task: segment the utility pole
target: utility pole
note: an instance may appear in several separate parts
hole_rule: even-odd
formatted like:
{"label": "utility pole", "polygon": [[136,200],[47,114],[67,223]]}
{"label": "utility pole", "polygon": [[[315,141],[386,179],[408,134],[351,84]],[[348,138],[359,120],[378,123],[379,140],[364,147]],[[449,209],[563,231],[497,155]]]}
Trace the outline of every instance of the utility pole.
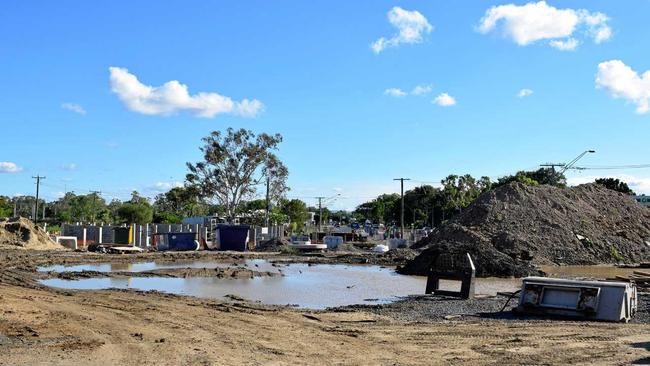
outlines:
{"label": "utility pole", "polygon": [[269,225],[270,211],[270,176],[267,176],[266,187],[266,210],[265,221],[265,225],[268,229]]}
{"label": "utility pole", "polygon": [[47,177],[38,175],[35,177],[31,177],[36,180],[36,196],[34,212],[34,223],[36,224],[38,221],[38,204],[39,196],[40,180],[43,179],[47,179],[45,178]]}
{"label": "utility pole", "polygon": [[92,220],[93,224],[95,222],[96,208],[96,201],[97,195],[101,195],[102,192],[100,191],[90,191],[91,194],[93,194],[93,201],[92,210],[93,208]]}
{"label": "utility pole", "polygon": [[404,239],[404,181],[406,180],[410,180],[410,178],[395,178],[394,181],[400,180],[401,184],[401,203],[400,224],[401,228],[400,231],[400,239]]}
{"label": "utility pole", "polygon": [[322,219],[322,199],[326,198],[321,196],[320,196],[315,198],[319,199],[318,200],[319,212],[319,219],[317,229],[319,233],[321,231]]}

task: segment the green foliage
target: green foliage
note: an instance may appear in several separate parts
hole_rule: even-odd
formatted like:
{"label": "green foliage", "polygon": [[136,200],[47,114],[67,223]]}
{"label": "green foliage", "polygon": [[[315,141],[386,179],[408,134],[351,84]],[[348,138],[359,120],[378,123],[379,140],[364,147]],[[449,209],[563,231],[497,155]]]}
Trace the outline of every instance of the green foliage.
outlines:
{"label": "green foliage", "polygon": [[132,194],[131,200],[123,204],[118,208],[117,213],[121,222],[129,224],[133,223],[138,224],[144,224],[152,222],[153,216],[153,209],[147,198],[140,196],[136,190]]}
{"label": "green foliage", "polygon": [[59,225],[53,224],[55,225],[48,225],[47,228],[47,232],[50,233],[59,233],[61,229]]}
{"label": "green foliage", "polygon": [[635,193],[626,183],[615,178],[600,178],[595,180],[595,183],[609,189],[629,195],[634,195]]}
{"label": "green foliage", "polygon": [[164,211],[162,212],[155,212],[153,216],[153,222],[157,223],[168,224],[174,224],[181,223],[183,218],[171,212],[168,212]]}
{"label": "green foliage", "polygon": [[209,213],[208,206],[200,197],[199,192],[195,187],[174,187],[167,192],[157,195],[154,202],[155,211],[168,212],[180,217],[199,216],[205,215]]}
{"label": "green foliage", "polygon": [[0,218],[7,218],[12,216],[13,214],[13,205],[11,202],[10,198],[5,196],[0,196]]}
{"label": "green foliage", "polygon": [[139,203],[135,203],[127,202],[122,205],[118,210],[118,215],[122,223],[131,224],[129,223],[143,224],[150,223],[153,218],[153,210],[151,206],[147,204]]}
{"label": "green foliage", "polygon": [[[450,175],[441,182],[442,188],[437,188],[430,185],[423,185],[405,192],[404,197],[405,213],[404,211],[405,225],[414,225],[418,227],[436,225],[457,214],[467,207],[481,194],[489,190],[492,184],[488,177],[475,178],[467,174],[462,176]],[[355,211],[355,215],[360,215],[363,219],[367,218],[374,222],[389,224],[394,223],[399,225],[401,205],[399,194],[384,194],[373,200],[359,205]]]}
{"label": "green foliage", "polygon": [[203,161],[187,164],[189,172],[186,177],[188,186],[197,190],[202,197],[216,199],[224,209],[228,218],[233,221],[243,200],[254,195],[258,185],[268,180],[272,202],[278,200],[288,189],[286,185],[288,170],[274,153],[283,138],[280,134],[270,135],[264,133],[257,135],[250,130],[242,129],[236,130],[228,128],[225,135],[216,130],[203,139],[204,144],[200,149],[203,154]]}
{"label": "green foliage", "polygon": [[559,187],[566,187],[566,177],[552,168],[541,168],[535,171],[520,171],[513,175],[502,177],[494,184],[494,188],[513,182],[519,182],[524,184],[533,186],[540,185],[551,185]]}
{"label": "green foliage", "polygon": [[618,262],[623,262],[625,259],[618,251],[613,245],[610,245],[610,256]]}
{"label": "green foliage", "polygon": [[287,216],[291,223],[296,223],[296,227],[303,227],[305,222],[309,217],[309,212],[306,203],[301,200],[297,199],[287,200],[282,202],[282,213]]}

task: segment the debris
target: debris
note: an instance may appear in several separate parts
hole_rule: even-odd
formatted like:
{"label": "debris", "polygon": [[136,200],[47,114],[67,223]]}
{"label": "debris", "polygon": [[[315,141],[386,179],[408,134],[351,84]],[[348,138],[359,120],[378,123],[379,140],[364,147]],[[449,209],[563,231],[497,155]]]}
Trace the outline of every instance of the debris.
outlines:
{"label": "debris", "polygon": [[320,322],[322,321],[321,319],[315,316],[308,314],[302,314],[303,316],[304,317],[308,319]]}
{"label": "debris", "polygon": [[389,251],[389,247],[386,245],[378,244],[380,245],[376,245],[373,249],[373,252],[380,253],[385,253]]}
{"label": "debris", "polygon": [[603,281],[585,281],[537,277],[528,277],[523,279],[522,287],[520,295],[519,305],[516,310],[523,313],[544,314],[579,317],[597,320],[614,321],[623,321],[628,322],[637,310],[637,301],[636,286],[630,283]]}
{"label": "debris", "polygon": [[[439,256],[429,272],[426,287],[425,294],[433,294],[457,297],[464,299],[470,299],[474,297],[475,266],[469,253],[466,253],[466,255],[456,260],[450,256]],[[440,279],[459,281],[461,282],[461,288],[459,292],[455,291],[439,290]]]}

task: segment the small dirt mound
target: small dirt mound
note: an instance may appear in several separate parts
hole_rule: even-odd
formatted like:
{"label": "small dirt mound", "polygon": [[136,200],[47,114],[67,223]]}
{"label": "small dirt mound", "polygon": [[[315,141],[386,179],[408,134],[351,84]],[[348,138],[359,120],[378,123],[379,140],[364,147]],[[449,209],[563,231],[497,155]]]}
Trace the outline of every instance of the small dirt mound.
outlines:
{"label": "small dirt mound", "polygon": [[0,246],[16,248],[20,248],[34,250],[41,250],[62,249],[62,246],[54,242],[42,228],[37,226],[30,220],[23,218],[13,218],[9,219],[0,220]]}
{"label": "small dirt mound", "polygon": [[260,242],[255,249],[255,251],[266,252],[278,252],[282,250],[282,248],[287,248],[289,243],[286,239],[275,238],[262,242]]}
{"label": "small dirt mound", "polygon": [[566,264],[581,265],[624,262],[641,262],[650,260],[650,210],[640,205],[626,195],[592,184],[569,188],[559,188],[545,185],[533,187],[517,183],[511,183],[483,194],[461,214],[425,239],[416,244],[425,250],[416,258],[399,270],[403,273],[424,275],[440,254],[447,253],[454,255],[468,252],[473,256],[479,276],[523,276],[537,273],[536,266],[543,264]]}

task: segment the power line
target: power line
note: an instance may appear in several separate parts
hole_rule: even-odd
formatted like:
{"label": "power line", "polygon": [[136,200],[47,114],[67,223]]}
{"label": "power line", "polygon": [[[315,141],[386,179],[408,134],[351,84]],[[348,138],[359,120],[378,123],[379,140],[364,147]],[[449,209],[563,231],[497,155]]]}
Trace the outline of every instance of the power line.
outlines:
{"label": "power line", "polygon": [[626,165],[610,166],[602,165],[604,166],[591,165],[593,166],[574,167],[571,169],[578,170],[612,170],[635,169],[645,169],[650,168],[650,164],[634,164],[632,165]]}

